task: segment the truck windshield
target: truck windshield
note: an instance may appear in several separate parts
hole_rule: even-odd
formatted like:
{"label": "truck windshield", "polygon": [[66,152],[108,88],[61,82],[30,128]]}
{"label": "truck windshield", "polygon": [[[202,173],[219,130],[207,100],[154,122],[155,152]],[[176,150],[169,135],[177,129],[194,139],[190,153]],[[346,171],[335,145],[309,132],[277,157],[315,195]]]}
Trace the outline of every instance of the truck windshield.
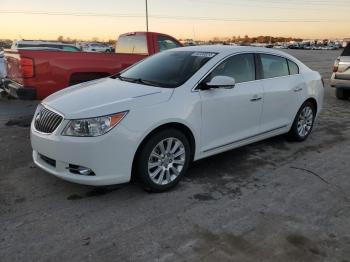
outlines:
{"label": "truck windshield", "polygon": [[175,88],[183,84],[191,77],[205,64],[216,55],[216,53],[208,52],[180,51],[167,51],[153,56],[139,63],[122,73],[119,77],[121,80],[146,84],[168,88]]}

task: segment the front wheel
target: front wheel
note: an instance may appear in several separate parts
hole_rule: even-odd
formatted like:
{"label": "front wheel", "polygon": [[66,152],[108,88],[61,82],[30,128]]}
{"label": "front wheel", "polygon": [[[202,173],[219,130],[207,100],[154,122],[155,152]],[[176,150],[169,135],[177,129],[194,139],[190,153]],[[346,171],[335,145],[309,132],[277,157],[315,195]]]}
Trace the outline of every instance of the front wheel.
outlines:
{"label": "front wheel", "polygon": [[188,168],[190,160],[190,146],[188,140],[184,134],[175,129],[170,129],[168,130],[164,130],[157,133],[150,137],[146,143],[142,147],[137,158],[136,175],[138,180],[146,191],[161,192],[168,190],[176,185],[181,179],[186,172]]}
{"label": "front wheel", "polygon": [[291,140],[298,141],[302,141],[306,140],[308,136],[309,136],[313,128],[315,117],[316,115],[316,111],[315,107],[311,102],[307,101],[302,105],[297,114],[295,118],[292,126],[290,132],[289,130],[288,136]]}

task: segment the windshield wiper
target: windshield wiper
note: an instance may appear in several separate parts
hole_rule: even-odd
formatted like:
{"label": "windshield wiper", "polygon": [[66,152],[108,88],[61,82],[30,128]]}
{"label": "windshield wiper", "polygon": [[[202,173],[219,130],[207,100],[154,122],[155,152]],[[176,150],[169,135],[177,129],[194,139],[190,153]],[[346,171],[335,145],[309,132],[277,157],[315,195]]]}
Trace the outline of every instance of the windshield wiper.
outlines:
{"label": "windshield wiper", "polygon": [[161,87],[163,86],[160,84],[160,83],[152,81],[146,80],[144,80],[140,78],[141,79],[137,79],[137,83],[139,83],[152,86]]}
{"label": "windshield wiper", "polygon": [[161,87],[163,86],[159,83],[153,81],[145,80],[144,80],[140,78],[133,78],[123,77],[119,74],[112,76],[113,79],[119,78],[121,81],[125,81],[133,83],[138,83],[151,86]]}
{"label": "windshield wiper", "polygon": [[110,77],[113,79],[120,79],[122,81],[135,82],[135,79],[131,78],[122,77],[121,74],[117,74]]}

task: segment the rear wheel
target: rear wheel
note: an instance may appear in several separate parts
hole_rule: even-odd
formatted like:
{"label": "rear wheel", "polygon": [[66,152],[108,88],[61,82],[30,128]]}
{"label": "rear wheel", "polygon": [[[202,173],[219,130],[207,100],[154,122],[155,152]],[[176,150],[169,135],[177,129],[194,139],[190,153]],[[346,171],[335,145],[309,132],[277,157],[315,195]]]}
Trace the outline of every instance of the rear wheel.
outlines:
{"label": "rear wheel", "polygon": [[303,141],[307,139],[311,132],[313,127],[316,114],[316,110],[314,105],[311,102],[307,101],[302,105],[297,114],[295,118],[292,126],[290,132],[289,130],[288,136],[291,140],[298,141]]}
{"label": "rear wheel", "polygon": [[168,190],[176,185],[187,171],[190,160],[190,145],[185,135],[176,129],[170,129],[168,130],[164,130],[157,133],[150,137],[146,143],[142,147],[137,158],[136,175],[139,181],[145,190],[155,192],[162,192]]}
{"label": "rear wheel", "polygon": [[350,94],[350,91],[346,90],[345,90],[342,88],[336,88],[336,97],[341,100],[345,100],[349,98]]}

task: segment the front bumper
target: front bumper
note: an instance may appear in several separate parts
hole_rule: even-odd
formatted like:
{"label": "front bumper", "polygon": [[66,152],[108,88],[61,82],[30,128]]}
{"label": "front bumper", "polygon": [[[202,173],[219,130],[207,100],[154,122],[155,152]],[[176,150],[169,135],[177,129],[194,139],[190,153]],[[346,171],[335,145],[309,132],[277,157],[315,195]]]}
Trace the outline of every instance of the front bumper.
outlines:
{"label": "front bumper", "polygon": [[35,88],[25,87],[9,79],[4,78],[4,79],[0,80],[2,81],[2,86],[7,93],[11,96],[17,98],[25,100],[32,100],[36,99],[37,95]]}
{"label": "front bumper", "polygon": [[[43,134],[35,130],[33,122],[31,126],[31,142],[33,150],[33,160],[36,165],[47,172],[67,181],[85,185],[100,186],[125,183],[129,182],[131,177],[132,164],[136,148],[135,141],[130,134],[127,129],[120,125],[115,128],[105,135],[98,137],[71,137],[61,136],[60,134],[67,123],[65,119],[53,134]],[[92,176],[86,176],[73,173],[69,168],[70,165],[85,167],[91,169],[95,175]],[[55,162],[54,166],[44,159],[47,158],[51,159]]]}

